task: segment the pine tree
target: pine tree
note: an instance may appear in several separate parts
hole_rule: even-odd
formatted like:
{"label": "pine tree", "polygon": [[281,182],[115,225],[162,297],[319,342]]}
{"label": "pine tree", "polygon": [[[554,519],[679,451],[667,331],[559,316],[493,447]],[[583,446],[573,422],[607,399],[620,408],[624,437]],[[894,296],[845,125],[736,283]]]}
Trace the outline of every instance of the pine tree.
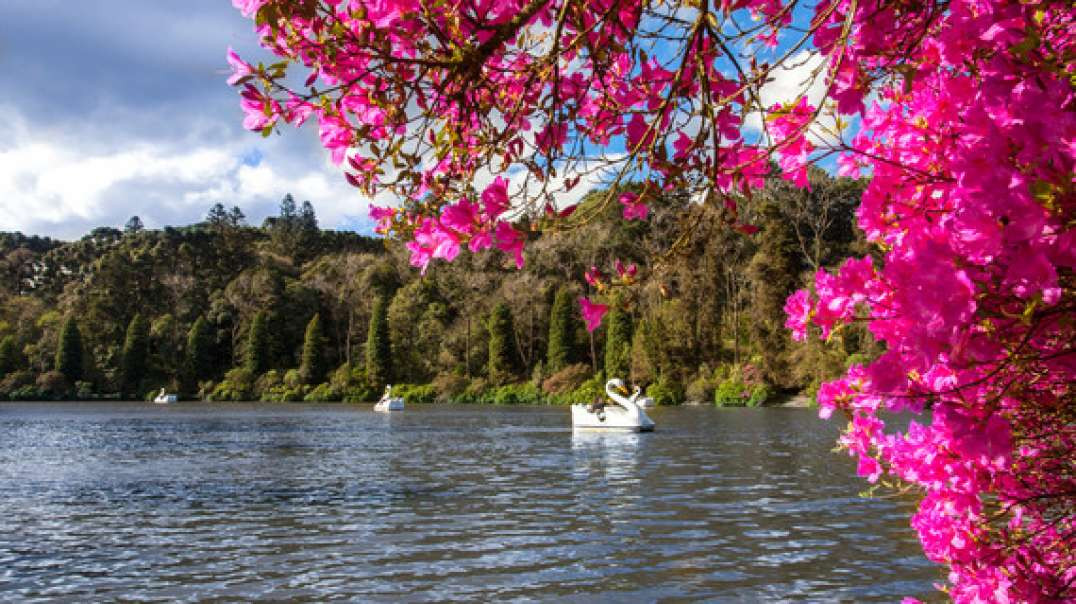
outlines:
{"label": "pine tree", "polygon": [[378,296],[375,301],[369,325],[365,350],[366,356],[365,360],[367,378],[372,386],[379,389],[392,379],[391,354],[391,349],[388,319],[388,303],[383,296]]}
{"label": "pine tree", "polygon": [[129,323],[122,352],[122,370],[123,390],[125,395],[138,395],[140,385],[145,376],[147,355],[149,351],[148,340],[148,324],[141,314],[136,314]]}
{"label": "pine tree", "polygon": [[199,316],[189,330],[186,355],[186,363],[190,378],[196,383],[212,375],[212,353],[213,337],[211,331],[211,327],[204,317]]}
{"label": "pine tree", "polygon": [[305,333],[301,357],[300,376],[305,384],[319,384],[324,378],[326,371],[325,346],[325,339],[323,335],[319,314],[315,314],[308,323]]}
{"label": "pine tree", "polygon": [[577,341],[577,332],[579,325],[576,315],[572,292],[567,289],[561,289],[557,293],[551,310],[547,354],[547,372],[553,373],[569,365],[579,362],[579,345]]}
{"label": "pine tree", "polygon": [[16,339],[13,335],[9,335],[0,340],[0,379],[19,368],[23,365],[22,355],[18,348]]}
{"label": "pine tree", "polygon": [[509,307],[503,303],[498,303],[494,308],[489,319],[488,325],[489,335],[489,354],[488,371],[490,380],[495,383],[502,383],[508,380],[518,372],[519,366],[519,358],[515,342],[513,318]]}
{"label": "pine tree", "polygon": [[628,379],[632,363],[631,354],[633,330],[632,318],[629,314],[614,305],[606,319],[605,369],[605,373],[608,378],[619,377],[623,379]]}
{"label": "pine tree", "polygon": [[268,370],[271,347],[268,314],[264,311],[260,311],[255,316],[250,327],[246,351],[246,368],[255,376],[260,375]]}
{"label": "pine tree", "polygon": [[758,248],[748,265],[747,272],[751,288],[750,328],[752,340],[757,343],[761,358],[763,375],[768,382],[780,385],[791,385],[788,352],[791,343],[788,330],[784,328],[785,314],[783,308],[788,297],[799,285],[798,276],[803,268],[798,250],[794,231],[772,203],[763,209],[761,225],[763,234]]}
{"label": "pine tree", "polygon": [[69,316],[63,325],[59,338],[59,343],[56,354],[55,365],[56,370],[63,374],[71,384],[81,379],[83,374],[83,362],[81,333],[74,318]]}

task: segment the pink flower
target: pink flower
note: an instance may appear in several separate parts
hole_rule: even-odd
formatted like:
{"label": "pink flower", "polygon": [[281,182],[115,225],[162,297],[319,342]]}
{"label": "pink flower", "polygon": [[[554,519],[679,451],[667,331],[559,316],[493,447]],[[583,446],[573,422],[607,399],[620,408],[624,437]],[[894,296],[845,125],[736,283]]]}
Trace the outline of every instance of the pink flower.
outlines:
{"label": "pink flower", "polygon": [[594,303],[585,297],[580,297],[579,302],[581,309],[581,313],[586,325],[587,332],[592,332],[599,327],[605,314],[609,311],[609,307],[606,305]]}
{"label": "pink flower", "polygon": [[786,301],[784,308],[785,313],[788,317],[785,323],[785,327],[791,329],[794,340],[803,341],[807,338],[807,326],[812,308],[812,304],[808,292],[804,289],[800,289],[791,295]]}
{"label": "pink flower", "polygon": [[645,220],[648,215],[648,208],[646,204],[642,202],[637,194],[631,192],[627,192],[619,195],[619,202],[624,206],[623,211],[623,215],[625,219],[630,220],[634,219]]}
{"label": "pink flower", "polygon": [[521,269],[524,264],[523,252],[524,242],[523,234],[518,231],[506,222],[498,222],[495,231],[497,248],[506,253],[510,253],[514,256],[517,268]]}
{"label": "pink flower", "polygon": [[268,1],[266,0],[233,0],[233,6],[238,9],[242,13],[244,17],[253,17],[258,10]]}
{"label": "pink flower", "polygon": [[618,258],[615,262],[615,269],[621,280],[627,283],[632,282],[637,273],[638,268],[635,263],[625,266]]}
{"label": "pink flower", "polygon": [[497,218],[508,209],[509,205],[507,190],[508,180],[498,175],[491,184],[487,186],[481,195],[481,200],[486,214],[491,221]]}
{"label": "pink flower", "polygon": [[593,287],[600,287],[603,277],[602,273],[598,270],[596,266],[592,266],[585,272],[584,277],[587,283]]}
{"label": "pink flower", "polygon": [[233,71],[232,75],[228,78],[227,83],[230,85],[235,85],[243,82],[246,78],[254,73],[252,66],[241,59],[237,53],[230,47],[227,49],[227,60]]}

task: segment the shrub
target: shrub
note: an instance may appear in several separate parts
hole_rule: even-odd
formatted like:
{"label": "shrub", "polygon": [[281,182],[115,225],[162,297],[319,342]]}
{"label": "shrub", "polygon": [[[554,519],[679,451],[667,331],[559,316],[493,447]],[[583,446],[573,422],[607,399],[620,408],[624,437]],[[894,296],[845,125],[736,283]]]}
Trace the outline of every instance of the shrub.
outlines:
{"label": "shrub", "polygon": [[216,401],[248,401],[253,398],[254,376],[246,367],[231,369],[222,381],[215,386],[209,396],[209,400]]}
{"label": "shrub", "polygon": [[398,396],[404,399],[406,404],[426,404],[435,402],[437,394],[432,384],[417,385],[413,384],[401,384],[399,385],[394,385],[392,391],[393,396]]}
{"label": "shrub", "polygon": [[509,384],[494,389],[486,393],[483,402],[499,405],[526,404],[538,404],[544,402],[543,396],[540,390],[531,383],[524,383],[520,384]]}
{"label": "shrub", "polygon": [[466,403],[479,402],[483,400],[486,393],[489,388],[488,382],[481,378],[475,378],[469,383],[464,391],[457,400]]}
{"label": "shrub", "polygon": [[290,369],[285,372],[283,381],[286,386],[293,389],[299,389],[303,384],[301,373],[296,369]]}
{"label": "shrub", "polygon": [[378,393],[368,386],[363,384],[350,386],[345,389],[342,394],[342,401],[349,403],[365,403],[373,401],[378,397]]}
{"label": "shrub", "polygon": [[679,384],[666,378],[662,377],[657,381],[649,385],[646,391],[646,395],[652,398],[658,405],[673,405],[682,404],[684,395]]}
{"label": "shrub", "polygon": [[38,392],[38,397],[44,400],[58,400],[69,398],[71,394],[72,388],[65,375],[59,371],[54,370],[41,374],[37,377],[35,385]]}
{"label": "shrub", "polygon": [[275,388],[278,388],[283,385],[282,377],[278,371],[274,370],[270,370],[259,376],[255,382],[253,391],[255,396],[258,400],[266,400],[266,396]]}
{"label": "shrub", "polygon": [[34,384],[34,376],[30,371],[22,370],[16,370],[6,375],[0,382],[0,398],[8,398],[15,400],[12,395],[20,389]]}
{"label": "shrub", "polygon": [[742,366],[733,366],[729,368],[726,378],[719,383],[714,394],[715,404],[719,406],[741,406],[758,407],[767,401],[772,394],[772,389],[762,378],[760,371],[753,364],[746,364]]}
{"label": "shrub", "polygon": [[310,391],[303,399],[305,402],[339,402],[342,398],[342,393],[335,387],[328,383],[321,383]]}
{"label": "shrub", "polygon": [[431,384],[437,394],[437,402],[448,402],[458,399],[465,391],[469,384],[468,380],[462,376],[446,373],[442,373],[437,375]]}
{"label": "shrub", "polygon": [[75,397],[79,400],[92,400],[98,398],[98,397],[91,382],[83,381],[78,381],[75,385]]}
{"label": "shrub", "polygon": [[685,390],[685,398],[687,402],[698,403],[714,400],[716,384],[712,376],[704,375],[700,375],[689,383]]}
{"label": "shrub", "polygon": [[557,396],[551,397],[550,402],[561,404],[587,404],[599,399],[605,399],[604,382],[605,384],[604,376],[600,373],[594,375],[569,393]]}
{"label": "shrub", "polygon": [[547,394],[556,395],[563,395],[569,393],[583,385],[593,374],[592,370],[588,365],[582,364],[570,365],[546,378],[542,384],[542,391]]}

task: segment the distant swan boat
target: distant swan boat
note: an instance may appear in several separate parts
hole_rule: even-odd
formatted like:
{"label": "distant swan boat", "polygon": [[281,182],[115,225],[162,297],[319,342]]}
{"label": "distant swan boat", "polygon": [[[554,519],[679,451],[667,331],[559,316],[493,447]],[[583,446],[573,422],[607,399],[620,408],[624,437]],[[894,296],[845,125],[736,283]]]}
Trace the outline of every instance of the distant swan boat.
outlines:
{"label": "distant swan boat", "polygon": [[176,394],[171,394],[167,393],[163,387],[158,394],[153,400],[153,402],[159,404],[163,404],[174,403],[178,401],[178,398]]}
{"label": "distant swan boat", "polygon": [[641,390],[637,387],[630,398],[626,398],[614,390],[626,391],[623,381],[617,378],[608,381],[606,385],[606,393],[614,403],[595,407],[590,405],[576,404],[571,405],[573,428],[590,429],[622,430],[640,432],[653,431],[655,424],[637,402]]}
{"label": "distant swan boat", "polygon": [[381,412],[400,411],[404,410],[404,400],[400,397],[393,397],[391,394],[391,384],[385,387],[386,388],[380,400],[374,405],[374,411]]}

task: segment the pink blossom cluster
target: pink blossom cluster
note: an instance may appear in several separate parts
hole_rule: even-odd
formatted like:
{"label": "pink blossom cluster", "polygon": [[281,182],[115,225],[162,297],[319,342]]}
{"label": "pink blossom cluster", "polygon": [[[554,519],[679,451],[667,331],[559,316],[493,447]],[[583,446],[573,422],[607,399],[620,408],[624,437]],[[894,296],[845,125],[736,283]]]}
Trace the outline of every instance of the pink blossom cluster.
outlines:
{"label": "pink blossom cluster", "polygon": [[[280,125],[315,121],[321,142],[335,163],[345,166],[347,181],[370,195],[391,191],[406,210],[372,209],[381,231],[412,242],[413,264],[424,267],[434,258],[452,260],[464,239],[472,250],[496,245],[522,263],[522,234],[497,213],[468,210],[477,192],[470,190],[483,169],[523,167],[533,183],[511,192],[515,218],[525,209],[558,207],[552,198],[576,185],[578,178],[550,184],[563,163],[578,155],[581,145],[591,149],[626,148],[628,152],[607,156],[605,168],[648,184],[643,193],[625,193],[619,197],[626,220],[648,218],[648,198],[658,191],[689,187],[743,195],[760,186],[770,169],[767,144],[746,142],[742,135],[748,88],[760,85],[759,78],[724,67],[719,33],[701,12],[668,59],[636,52],[636,38],[655,35],[664,27],[659,19],[677,17],[675,7],[633,0],[458,0],[425,4],[414,0],[360,0],[305,2],[282,0],[232,0],[238,9],[253,20],[262,45],[284,60],[272,65],[251,65],[229,50],[232,84],[240,87],[245,127],[267,134]],[[775,41],[778,28],[790,24],[790,10],[775,0],[737,0],[722,7],[760,22],[743,42]],[[780,138],[791,163],[806,159],[803,129]],[[305,69],[304,87],[289,86],[288,66]],[[445,223],[445,209],[464,215],[453,226]],[[711,117],[704,105],[720,109]]]}
{"label": "pink blossom cluster", "polygon": [[[885,252],[879,263],[868,258],[847,260],[836,272],[818,271],[812,289],[798,291],[786,301],[787,325],[798,340],[814,333],[827,340],[852,321],[864,321],[887,351],[869,366],[853,366],[843,378],[820,386],[818,401],[822,418],[840,411],[850,422],[839,444],[858,459],[858,472],[872,482],[894,481],[922,497],[912,521],[929,559],[949,566],[947,593],[957,602],[1047,602],[1076,600],[1076,293],[1073,274],[1076,269],[1076,106],[1072,87],[1075,8],[1067,3],[949,2],[945,11],[905,11],[900,6],[868,2],[850,16],[851,3],[840,3],[813,40],[823,49],[844,22],[854,23],[850,41],[829,51],[834,67],[832,96],[846,113],[859,113],[864,123],[841,163],[846,174],[868,167],[872,176],[858,212],[859,227]],[[927,422],[913,421],[905,431],[887,432],[883,413],[928,408]],[[877,99],[864,107],[866,82],[894,71],[902,77],[879,87]]]}

